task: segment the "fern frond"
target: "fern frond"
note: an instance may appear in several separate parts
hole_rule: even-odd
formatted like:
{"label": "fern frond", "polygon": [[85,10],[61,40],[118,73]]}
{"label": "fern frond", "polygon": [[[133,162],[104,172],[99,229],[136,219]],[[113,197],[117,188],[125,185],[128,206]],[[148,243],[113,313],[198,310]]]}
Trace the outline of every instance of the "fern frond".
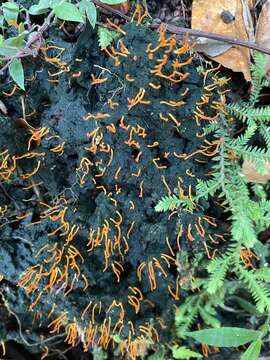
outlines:
{"label": "fern frond", "polygon": [[233,237],[238,243],[243,245],[248,248],[252,248],[257,241],[257,235],[254,228],[254,225],[251,219],[248,215],[246,211],[245,205],[244,203],[237,209],[233,210],[233,214],[231,218],[233,220],[232,223],[232,227],[231,232]]}
{"label": "fern frond", "polygon": [[198,315],[200,307],[201,297],[202,296],[196,295],[194,296],[188,297],[185,302],[181,307],[181,309],[179,308],[175,315],[175,322],[177,334],[179,338],[185,337],[184,336],[187,331],[188,331],[195,321]]}
{"label": "fern frond", "polygon": [[215,121],[212,122],[203,128],[203,131],[204,135],[208,135],[214,133],[220,129],[220,125],[219,122]]}
{"label": "fern frond", "polygon": [[263,148],[258,148],[260,147],[250,145],[238,146],[232,145],[234,146],[228,146],[230,149],[235,151],[237,155],[247,160],[251,161],[255,163],[257,161],[270,161],[270,154]]}
{"label": "fern frond", "polygon": [[267,64],[267,57],[263,53],[258,51],[254,51],[253,54],[253,58],[254,62],[251,66],[252,80],[255,81],[259,81],[264,78],[265,74],[265,68]]}
{"label": "fern frond", "polygon": [[198,200],[201,198],[203,198],[207,200],[209,196],[213,196],[215,193],[220,187],[220,179],[219,179],[216,177],[213,178],[213,179],[206,181],[199,179],[198,180],[196,187],[196,200]]}
{"label": "fern frond", "polygon": [[270,80],[266,79],[264,79],[262,83],[263,85],[263,87],[269,87],[270,83]]}
{"label": "fern frond", "polygon": [[248,270],[242,266],[238,266],[237,271],[239,275],[240,280],[242,280],[247,286],[256,304],[256,306],[259,312],[263,313],[265,311],[270,311],[270,293],[268,289],[259,281],[256,278],[256,276],[252,270]]}
{"label": "fern frond", "polygon": [[189,198],[184,196],[180,197],[178,197],[174,194],[169,196],[164,196],[158,203],[155,207],[155,211],[158,212],[164,212],[170,210],[175,210],[175,209],[180,207],[181,206],[186,208],[191,209],[193,208],[193,204]]}
{"label": "fern frond", "polygon": [[254,108],[249,108],[249,110],[247,114],[247,117],[251,120],[257,121],[259,122],[266,121],[264,122],[270,121],[270,106],[262,106],[264,107]]}
{"label": "fern frond", "polygon": [[255,108],[247,103],[240,102],[238,103],[230,104],[226,106],[227,111],[232,115],[236,117],[237,119],[242,121],[245,122],[249,119],[250,120],[261,122],[262,121],[266,121],[264,122],[270,121],[270,106],[266,106]]}
{"label": "fern frond", "polygon": [[207,268],[208,272],[211,274],[206,286],[207,291],[211,294],[214,294],[218,289],[222,287],[225,279],[225,277],[231,262],[231,257],[229,256],[225,256],[223,257],[217,258],[212,260]]}
{"label": "fern frond", "polygon": [[251,105],[254,105],[258,100],[260,92],[263,86],[265,86],[265,79],[264,81],[265,72],[267,61],[267,57],[262,53],[254,50],[253,54],[253,58],[254,62],[251,66],[252,82],[253,87],[252,89],[252,93],[249,101]]}
{"label": "fern frond", "polygon": [[98,40],[100,48],[103,49],[109,46],[114,40],[120,36],[117,32],[107,29],[108,28],[99,27],[98,30]]}
{"label": "fern frond", "polygon": [[270,268],[260,268],[262,269],[255,270],[255,275],[256,279],[261,281],[268,282],[269,284],[270,280]]}
{"label": "fern frond", "polygon": [[231,115],[235,117],[235,118],[244,122],[247,120],[247,114],[250,108],[248,103],[246,103],[242,101],[239,102],[226,105],[226,111]]}
{"label": "fern frond", "polygon": [[246,145],[254,135],[256,132],[258,128],[257,124],[254,122],[252,122],[247,128],[244,133],[240,135],[236,138],[234,142],[235,146],[240,147]]}
{"label": "fern frond", "polygon": [[[220,322],[216,317],[216,311],[214,311],[214,314],[210,313],[207,308],[207,307],[200,306],[199,309],[199,313],[205,324],[213,328],[217,328],[220,327]],[[213,309],[212,307],[211,309]]]}
{"label": "fern frond", "polygon": [[263,137],[265,142],[268,153],[270,150],[270,133],[269,129],[265,124],[261,123],[260,128],[259,128],[261,136]]}

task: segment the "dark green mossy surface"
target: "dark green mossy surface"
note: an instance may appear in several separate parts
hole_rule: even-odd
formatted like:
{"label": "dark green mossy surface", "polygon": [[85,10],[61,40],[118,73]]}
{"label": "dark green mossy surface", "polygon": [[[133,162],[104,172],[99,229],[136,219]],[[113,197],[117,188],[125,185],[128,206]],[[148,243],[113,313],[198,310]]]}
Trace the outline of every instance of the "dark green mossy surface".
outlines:
{"label": "dark green mossy surface", "polygon": [[[161,176],[164,176],[170,188],[176,192],[178,176],[183,179],[183,189],[194,188],[197,178],[203,178],[208,170],[208,165],[198,165],[193,158],[186,160],[176,158],[172,153],[193,153],[202,143],[203,139],[195,136],[200,130],[195,121],[193,111],[203,92],[203,77],[198,73],[196,61],[182,70],[191,73],[187,79],[179,84],[171,85],[165,80],[160,81],[161,89],[157,91],[149,87],[149,82],[156,82],[160,80],[150,72],[154,64],[148,57],[145,50],[148,43],[157,41],[157,35],[147,28],[127,25],[124,41],[131,55],[122,61],[120,66],[115,67],[112,60],[108,60],[99,52],[95,39],[96,35],[88,29],[82,34],[77,43],[67,43],[56,30],[50,38],[54,43],[67,49],[61,59],[67,62],[73,71],[82,71],[81,77],[73,78],[68,74],[62,74],[57,85],[48,83],[48,70],[55,71],[54,67],[40,60],[33,65],[29,63],[26,68],[27,76],[36,75],[34,82],[27,82],[26,95],[27,113],[36,110],[36,114],[30,121],[33,127],[50,127],[50,135],[58,135],[60,140],[44,140],[35,150],[43,153],[39,172],[31,178],[36,183],[42,182],[37,191],[23,189],[30,184],[19,177],[21,173],[30,172],[36,164],[36,159],[23,160],[11,179],[3,184],[10,197],[0,191],[0,206],[8,205],[8,213],[2,217],[0,237],[1,245],[0,272],[4,277],[3,297],[22,320],[24,330],[28,329],[34,338],[43,332],[48,323],[47,316],[53,303],[57,304],[56,314],[66,310],[70,322],[75,318],[80,323],[81,313],[90,300],[94,303],[102,302],[103,309],[96,319],[100,325],[105,317],[111,316],[113,324],[117,322],[119,312],[106,312],[113,300],[122,301],[126,311],[126,324],[130,319],[138,330],[139,325],[147,322],[157,327],[163,341],[170,336],[169,330],[161,332],[156,317],[162,318],[170,329],[174,314],[173,300],[168,292],[168,285],[174,286],[178,268],[172,266],[167,270],[167,278],[155,269],[157,286],[156,291],[151,291],[148,277],[145,271],[141,283],[136,275],[136,267],[144,261],[148,262],[164,253],[168,254],[166,238],[170,239],[173,250],[177,251],[176,240],[179,222],[186,228],[197,221],[198,217],[203,215],[203,210],[195,210],[192,215],[181,210],[168,220],[168,214],[155,212],[154,208],[160,198],[168,193]],[[85,275],[91,285],[87,290],[83,291],[85,284],[81,278],[76,281],[72,292],[65,298],[62,283],[54,286],[49,293],[44,294],[35,309],[42,314],[41,319],[33,324],[27,310],[37,293],[26,296],[16,285],[25,269],[38,263],[44,264],[44,270],[51,268],[43,262],[48,255],[33,256],[45,244],[52,246],[55,242],[61,242],[60,236],[48,237],[48,233],[54,230],[58,225],[49,220],[40,218],[44,211],[40,201],[53,205],[62,203],[65,207],[64,197],[68,205],[66,219],[72,224],[78,225],[80,229],[72,243],[84,257],[84,262],[79,264],[81,273]],[[129,241],[129,250],[123,258],[118,252],[111,256],[111,261],[119,261],[124,268],[119,284],[112,270],[103,272],[104,246],[96,247],[94,252],[89,254],[86,246],[89,229],[101,227],[106,219],[117,219],[116,210],[123,216],[122,232],[126,233],[134,221],[134,226]],[[8,149],[12,155],[27,152],[28,131],[17,126],[15,121],[21,114],[20,93],[10,98],[5,98],[11,117],[1,119],[1,124],[5,124],[0,136],[0,150]],[[90,179],[102,171],[101,159],[103,164],[108,162],[108,154],[102,153],[93,154],[84,149],[90,145],[87,133],[98,127],[105,143],[113,149],[113,159],[104,176],[96,179],[96,185]],[[118,125],[121,116],[125,116],[125,123],[135,127],[139,125],[145,129],[146,137],[137,137],[142,155],[139,163],[135,161],[139,150],[126,144],[128,133]],[[168,107],[159,102],[179,99],[187,86],[190,90],[187,95],[181,98],[187,104],[171,111],[182,124],[177,128],[173,122],[162,122],[158,114],[168,112]],[[129,286],[137,286],[149,302],[142,303],[138,315],[128,303]],[[185,232],[180,245],[191,254],[203,251],[203,240],[195,233],[193,243],[188,240]],[[127,97],[134,98],[141,87],[146,89],[145,99],[150,101],[151,105],[139,105],[128,111]],[[87,176],[85,185],[80,186],[79,180],[80,176],[79,165],[82,157],[87,157],[94,165]],[[82,120],[89,113],[111,113],[109,120]],[[2,324],[1,337],[21,341],[20,337]],[[90,75],[99,76],[102,71],[101,77],[108,77],[107,82],[95,88],[91,84]],[[49,151],[61,141],[65,141],[65,152],[60,156]],[[113,111],[108,107],[107,100],[114,93],[113,100],[120,105]],[[16,222],[15,215],[32,211],[32,216]],[[117,206],[97,186],[104,186],[117,202]],[[118,131],[114,135],[105,127],[112,123]],[[158,169],[152,161],[157,157],[165,169]],[[128,326],[124,326],[121,338],[128,337]],[[130,83],[124,78],[127,73],[136,79]],[[45,278],[39,284],[40,290],[49,283]],[[143,198],[139,198],[141,181],[143,181]],[[1,85],[6,92],[10,86],[7,81]],[[160,142],[158,147],[148,148],[155,141]],[[115,179],[115,172],[121,167],[119,179]],[[204,224],[205,232],[212,232],[208,224]],[[192,177],[185,175],[188,169],[196,176]],[[141,177],[131,176],[141,169]],[[130,201],[134,202],[136,209],[130,210]],[[168,60],[168,71],[175,56]],[[86,327],[89,317],[80,325]],[[82,58],[83,62],[76,62],[74,58]],[[116,194],[116,184],[122,191]],[[110,236],[117,235],[114,228]],[[41,220],[36,226],[30,224]],[[166,152],[170,153],[169,157],[164,156]]]}

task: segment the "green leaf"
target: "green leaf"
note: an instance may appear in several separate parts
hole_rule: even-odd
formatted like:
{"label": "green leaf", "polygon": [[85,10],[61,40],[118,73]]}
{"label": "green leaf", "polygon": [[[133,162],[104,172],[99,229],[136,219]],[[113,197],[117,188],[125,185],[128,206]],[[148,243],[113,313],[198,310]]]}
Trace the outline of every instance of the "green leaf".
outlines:
{"label": "green leaf", "polygon": [[4,26],[4,16],[0,14],[0,28],[3,28]]}
{"label": "green leaf", "polygon": [[24,33],[25,35],[28,34],[28,31],[26,31],[23,23],[21,22],[18,27],[18,34],[21,35]]}
{"label": "green leaf", "polygon": [[24,40],[27,33],[28,32],[24,32],[18,36],[14,37],[11,37],[7,39],[3,42],[3,45],[6,47],[13,47],[18,48],[19,51],[21,49],[24,44]]}
{"label": "green leaf", "polygon": [[252,341],[255,341],[261,336],[261,332],[259,331],[249,329],[233,327],[221,327],[223,328],[212,329],[208,329],[190,332],[187,332],[186,335],[191,337],[203,344],[206,344],[211,346],[224,347],[237,347],[245,344]]}
{"label": "green leaf", "polygon": [[91,2],[90,1],[87,5],[86,10],[86,14],[89,21],[89,22],[93,28],[95,28],[97,17],[97,11],[95,5]]}
{"label": "green leaf", "polygon": [[25,90],[24,83],[24,72],[21,60],[14,58],[9,66],[9,73],[12,78],[15,82],[21,89]]}
{"label": "green leaf", "polygon": [[116,5],[126,2],[126,0],[101,0],[102,3],[110,5]]}
{"label": "green leaf", "polygon": [[65,0],[49,0],[49,7],[53,9],[57,6],[67,1]]}
{"label": "green leaf", "polygon": [[78,22],[84,22],[83,18],[80,12],[76,6],[70,3],[63,2],[65,3],[60,4],[54,8],[55,15],[60,19],[62,20]]}
{"label": "green leaf", "polygon": [[240,360],[257,360],[259,356],[261,351],[262,342],[263,341],[259,339],[256,341],[251,343],[244,353],[242,355]]}
{"label": "green leaf", "polygon": [[45,13],[48,12],[49,8],[47,7],[42,7],[38,5],[32,5],[29,9],[29,14],[34,15],[40,15]]}
{"label": "green leaf", "polygon": [[19,7],[17,4],[9,2],[6,2],[2,4],[2,6],[4,18],[7,22],[9,25],[13,25],[17,24],[17,19],[19,12]]}
{"label": "green leaf", "polygon": [[16,4],[12,2],[6,2],[2,4],[2,8],[8,9],[14,11],[19,12],[19,6]]}
{"label": "green leaf", "polygon": [[30,7],[29,12],[30,14],[35,15],[39,15],[48,12],[48,11],[51,6],[51,0],[40,0],[38,4],[39,5],[34,5]]}
{"label": "green leaf", "polygon": [[243,309],[247,312],[251,314],[251,315],[260,316],[261,316],[261,312],[258,311],[255,305],[252,304],[248,301],[238,296],[232,296],[227,299],[229,300],[235,302]]}
{"label": "green leaf", "polygon": [[45,8],[50,8],[51,6],[51,0],[40,0],[38,6]]}
{"label": "green leaf", "polygon": [[5,41],[1,44],[0,49],[0,55],[7,57],[13,57],[17,55],[20,50],[19,48],[5,44]]}
{"label": "green leaf", "polygon": [[97,12],[96,7],[92,1],[90,0],[82,0],[79,5],[79,9],[80,11],[83,15],[86,14],[88,20],[92,27],[95,28],[96,24],[97,16]]}
{"label": "green leaf", "polygon": [[173,354],[173,358],[176,359],[181,359],[197,358],[202,358],[204,357],[200,354],[196,352],[192,351],[185,347],[180,347],[176,345],[171,348]]}

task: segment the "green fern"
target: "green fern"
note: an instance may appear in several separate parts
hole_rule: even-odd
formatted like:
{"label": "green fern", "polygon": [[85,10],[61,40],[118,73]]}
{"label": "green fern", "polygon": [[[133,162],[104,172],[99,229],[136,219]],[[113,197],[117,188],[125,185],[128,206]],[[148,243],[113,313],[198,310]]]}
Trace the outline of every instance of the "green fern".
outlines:
{"label": "green fern", "polygon": [[258,281],[256,277],[256,272],[249,270],[248,270],[242,266],[238,266],[237,271],[239,275],[240,280],[242,280],[247,286],[251,293],[253,298],[255,301],[257,309],[262,313],[265,311],[270,311],[270,293],[269,291],[262,282]]}
{"label": "green fern", "polygon": [[201,307],[199,307],[199,314],[202,319],[206,325],[212,327],[212,328],[216,328],[220,327],[221,323],[220,322],[217,318],[217,312],[215,308],[209,305],[212,303],[208,302],[207,304]]}
{"label": "green fern", "polygon": [[230,114],[237,117],[240,121],[246,122],[247,120],[251,120],[257,122],[265,121],[269,121],[270,117],[270,106],[266,106],[258,108],[252,108],[252,106],[248,103],[238,103],[234,104],[227,105],[227,109]]}
{"label": "green fern", "polygon": [[197,192],[197,200],[203,198],[207,200],[209,196],[213,196],[220,187],[221,186],[219,177],[213,176],[213,178],[207,181],[199,179],[198,180],[196,188]]}
{"label": "green fern", "polygon": [[164,196],[158,203],[155,207],[155,211],[158,212],[164,212],[170,210],[174,210],[180,207],[181,206],[185,208],[191,209],[193,208],[193,204],[189,198],[184,196],[180,197],[178,197],[174,194],[169,196]]}
{"label": "green fern", "polygon": [[[204,128],[204,134],[212,139],[221,139],[220,151],[212,160],[212,177],[206,181],[201,179],[197,181],[195,202],[199,204],[209,198],[215,197],[221,201],[229,215],[230,227],[230,237],[227,241],[225,254],[211,260],[207,267],[208,276],[201,281],[202,287],[196,294],[190,294],[181,306],[176,318],[176,325],[178,336],[184,337],[185,332],[189,329],[199,316],[204,324],[212,327],[219,326],[216,316],[218,306],[222,306],[226,299],[236,295],[239,290],[246,295],[248,300],[244,300],[255,316],[261,316],[270,311],[270,269],[264,267],[257,269],[248,268],[243,262],[241,255],[245,251],[251,249],[258,257],[254,264],[258,265],[258,260],[260,256],[260,266],[264,266],[268,248],[260,242],[258,235],[270,226],[270,210],[269,189],[264,185],[250,184],[242,173],[242,160],[248,160],[252,162],[259,173],[264,174],[268,171],[266,164],[270,161],[270,134],[269,130],[270,116],[270,106],[261,107],[257,105],[261,89],[269,83],[264,78],[264,72],[266,60],[264,55],[255,52],[254,63],[251,68],[252,76],[252,93],[249,101],[231,104],[226,107],[228,115],[220,114],[220,120],[210,124]],[[192,273],[200,272],[200,265],[205,270],[205,262],[201,262]],[[261,254],[259,250],[266,247],[266,255]],[[171,208],[164,206],[164,211]],[[249,302],[249,297],[251,302],[254,301],[255,306]],[[233,305],[237,306],[238,302]]]}
{"label": "green fern", "polygon": [[250,101],[250,105],[254,106],[258,100],[260,92],[261,92],[263,86],[268,86],[269,82],[264,78],[265,76],[265,71],[267,62],[267,58],[264,54],[254,50],[253,55],[254,62],[251,66],[252,80],[253,87],[251,96]]}
{"label": "green fern", "polygon": [[255,275],[256,279],[262,281],[270,283],[270,268],[262,268],[257,270],[256,269]]}
{"label": "green fern", "polygon": [[270,133],[268,127],[263,123],[261,123],[259,127],[260,135],[263,137],[266,144],[267,149],[270,149]]}
{"label": "green fern", "polygon": [[212,260],[208,266],[207,270],[210,274],[210,276],[209,281],[208,281],[206,286],[207,290],[210,294],[214,294],[217,290],[223,286],[226,274],[232,261],[232,260],[231,256],[225,256],[223,257],[217,258]]}
{"label": "green fern", "polygon": [[[182,359],[186,360],[191,358],[195,359],[194,358],[198,359],[199,358],[203,358],[203,356],[202,355],[187,348],[183,346],[181,347],[175,345],[170,349],[172,350],[172,354],[174,359]],[[163,357],[162,359],[164,359]]]}
{"label": "green fern", "polygon": [[119,34],[114,31],[107,29],[108,28],[99,27],[98,30],[98,40],[100,48],[103,49],[109,46],[113,41],[119,37]]}
{"label": "green fern", "polygon": [[200,308],[200,304],[203,298],[199,295],[195,295],[193,296],[188,298],[178,311],[176,311],[175,319],[175,323],[178,337],[182,339],[185,335],[185,334],[191,327],[195,321],[199,313]]}

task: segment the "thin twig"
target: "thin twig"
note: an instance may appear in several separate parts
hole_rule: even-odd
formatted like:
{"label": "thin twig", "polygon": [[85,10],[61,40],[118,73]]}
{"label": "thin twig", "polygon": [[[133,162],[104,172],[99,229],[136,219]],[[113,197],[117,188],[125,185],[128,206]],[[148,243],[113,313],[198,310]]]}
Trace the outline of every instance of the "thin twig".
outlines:
{"label": "thin twig", "polygon": [[14,316],[17,322],[19,329],[19,333],[22,340],[26,345],[30,347],[39,346],[52,341],[53,340],[64,337],[67,334],[65,333],[61,333],[38,342],[29,343],[28,341],[23,334],[22,329],[22,325],[19,317],[10,307],[4,296],[3,291],[1,291],[0,294],[3,300],[5,306],[10,314]]}
{"label": "thin twig", "polygon": [[100,7],[101,8],[121,17],[127,21],[130,22],[131,20],[132,19],[128,16],[124,14],[120,11],[110,6],[100,2],[101,1],[96,0],[92,0],[92,1],[95,5]]}
{"label": "thin twig", "polygon": [[[186,28],[184,27],[180,27],[170,24],[165,24],[168,31],[172,33],[183,35],[184,34],[188,34],[192,37],[197,38],[201,37],[221,41],[226,42],[231,44],[249,48],[252,49],[257,50],[266,54],[270,55],[270,49],[256,44],[248,41],[242,40],[238,38],[224,35],[216,33],[203,31],[199,30]],[[101,8],[121,17],[130,23],[131,18],[120,11],[100,2],[99,0],[93,0],[93,3]],[[161,24],[154,23],[150,26],[153,28],[158,28]]]}
{"label": "thin twig", "polygon": [[2,191],[6,197],[7,198],[12,202],[13,202],[16,209],[19,210],[21,209],[19,207],[14,199],[14,198],[11,197],[5,188],[1,181],[0,182],[0,190],[2,190]]}
{"label": "thin twig", "polygon": [[[173,33],[178,34],[188,34],[195,38],[202,37],[215,40],[226,42],[231,44],[249,48],[255,50],[262,52],[266,54],[270,55],[270,49],[256,44],[248,41],[242,40],[236,37],[232,37],[219,34],[215,33],[198,30],[179,27],[173,25],[167,24],[167,30]],[[160,26],[155,24],[154,27],[157,27]]]}

